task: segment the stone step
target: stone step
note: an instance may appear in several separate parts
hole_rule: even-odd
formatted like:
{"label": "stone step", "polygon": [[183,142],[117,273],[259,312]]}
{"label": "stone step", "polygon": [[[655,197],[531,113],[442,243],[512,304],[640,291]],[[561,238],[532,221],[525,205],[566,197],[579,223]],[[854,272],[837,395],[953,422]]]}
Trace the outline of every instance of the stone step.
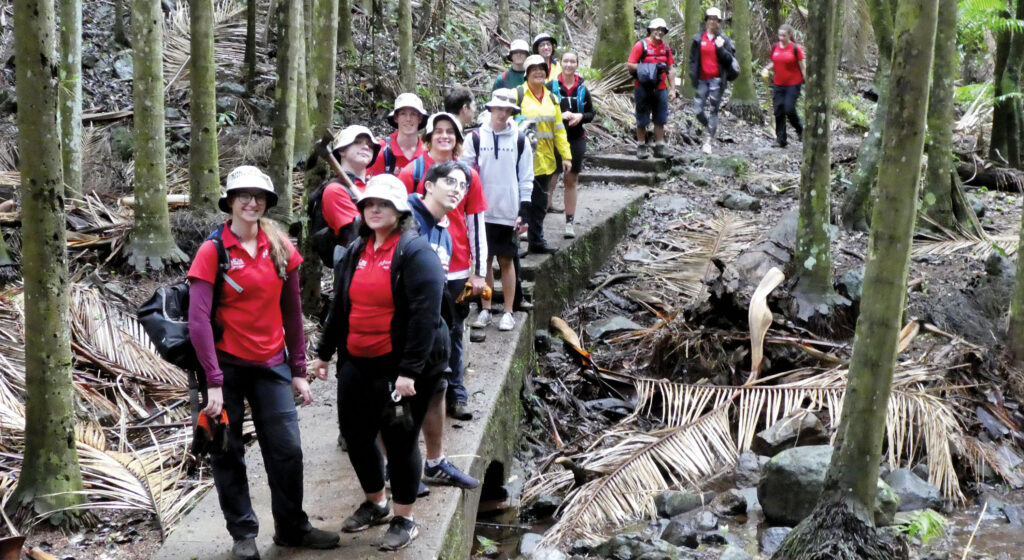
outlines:
{"label": "stone step", "polygon": [[619,170],[628,170],[642,172],[666,172],[671,166],[671,161],[666,159],[653,158],[653,157],[643,160],[638,160],[634,154],[607,153],[601,154],[587,154],[585,160],[587,167],[601,167]]}
{"label": "stone step", "polygon": [[605,183],[624,185],[654,185],[657,181],[657,174],[648,172],[639,172],[624,170],[585,170],[579,177],[579,182],[584,184]]}

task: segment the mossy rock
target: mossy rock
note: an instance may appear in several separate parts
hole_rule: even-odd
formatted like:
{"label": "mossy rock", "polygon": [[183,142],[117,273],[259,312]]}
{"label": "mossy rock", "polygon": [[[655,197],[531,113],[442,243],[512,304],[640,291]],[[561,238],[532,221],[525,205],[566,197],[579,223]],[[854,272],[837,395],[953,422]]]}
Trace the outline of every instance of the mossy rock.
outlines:
{"label": "mossy rock", "polygon": [[705,165],[712,170],[715,174],[722,175],[729,177],[737,177],[745,173],[749,165],[748,160],[743,157],[734,155],[718,158],[710,158],[705,161]]}
{"label": "mossy rock", "polygon": [[111,129],[110,137],[110,141],[112,152],[118,156],[120,160],[126,162],[132,159],[134,151],[134,134],[130,127],[124,126],[117,126]]}

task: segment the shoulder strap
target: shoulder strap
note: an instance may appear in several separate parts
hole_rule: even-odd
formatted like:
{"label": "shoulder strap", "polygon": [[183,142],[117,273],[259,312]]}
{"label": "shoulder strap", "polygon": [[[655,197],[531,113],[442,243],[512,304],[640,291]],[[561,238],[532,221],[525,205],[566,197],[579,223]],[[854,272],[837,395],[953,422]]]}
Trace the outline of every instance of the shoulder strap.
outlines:
{"label": "shoulder strap", "polygon": [[648,52],[646,46],[646,38],[642,38],[640,41],[642,52],[639,60],[640,62],[644,62],[647,56]]}
{"label": "shoulder strap", "polygon": [[525,138],[523,134],[519,134],[518,130],[516,131],[517,137],[517,161],[516,159],[517,167],[517,175],[518,173],[518,166],[523,153],[525,149]]}
{"label": "shoulder strap", "polygon": [[521,107],[525,96],[525,88],[521,85],[516,88],[517,96],[517,105]]}
{"label": "shoulder strap", "polygon": [[471,141],[473,145],[475,154],[479,162],[480,152],[480,145],[481,141],[479,132],[478,128],[470,132],[471,137]]}
{"label": "shoulder strap", "polygon": [[385,172],[389,174],[393,174],[396,165],[397,159],[393,152],[391,137],[389,134],[385,139],[386,144],[383,152],[385,167]]}
{"label": "shoulder strap", "polygon": [[507,70],[503,72],[502,71],[501,78],[503,82],[507,80],[508,76],[508,72]]}
{"label": "shoulder strap", "polygon": [[792,44],[792,45],[794,56],[796,60],[799,60],[799,54],[797,46],[795,42],[795,40]]}
{"label": "shoulder strap", "polygon": [[419,156],[414,162],[413,185],[413,190],[415,193],[419,186],[420,181],[424,175],[425,169],[424,170],[425,164],[423,156]]}

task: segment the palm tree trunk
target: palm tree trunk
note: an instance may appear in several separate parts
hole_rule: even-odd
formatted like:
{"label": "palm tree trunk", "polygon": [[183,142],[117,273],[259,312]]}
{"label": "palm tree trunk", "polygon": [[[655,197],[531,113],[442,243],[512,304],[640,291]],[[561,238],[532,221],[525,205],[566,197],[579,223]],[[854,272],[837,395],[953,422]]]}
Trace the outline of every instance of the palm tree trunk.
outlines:
{"label": "palm tree trunk", "polygon": [[[305,32],[305,23],[300,24],[297,46],[298,50],[296,57],[297,70],[296,93],[296,116],[294,145],[293,149],[296,159],[304,157],[309,151],[312,145],[311,112],[311,106],[316,100],[311,98],[311,91],[309,87],[309,78],[307,71],[308,36]],[[297,1],[301,10],[301,18],[304,23],[308,14],[305,10],[305,5],[309,0]]]}
{"label": "palm tree trunk", "polygon": [[246,88],[247,94],[251,96],[255,93],[255,89],[257,77],[257,60],[256,47],[257,25],[257,0],[247,0],[246,31],[246,36],[244,62],[246,69]]}
{"label": "palm tree trunk", "polygon": [[892,97],[886,119],[883,154],[879,168],[878,200],[872,222],[861,306],[836,446],[817,508],[787,537],[773,559],[803,559],[907,558],[906,544],[874,528],[872,511],[877,489],[877,480],[899,333],[905,301],[906,286],[923,145],[929,83],[935,41],[938,0],[903,0],[899,7],[891,86],[902,95]]}
{"label": "palm tree trunk", "polygon": [[191,93],[190,112],[191,128],[189,162],[190,206],[202,212],[215,212],[220,190],[216,110],[216,83],[214,53],[214,23],[213,0],[190,0],[190,25],[191,39],[190,86]]}
{"label": "palm tree trunk", "polygon": [[733,13],[731,34],[735,45],[735,53],[740,66],[740,72],[733,84],[733,90],[728,105],[730,111],[748,122],[763,123],[763,113],[754,88],[753,73],[753,65],[750,40],[751,17],[750,8],[750,0],[735,0],[733,4]]}
{"label": "palm tree trunk", "polygon": [[338,0],[338,18],[337,41],[338,48],[343,58],[354,56],[356,52],[353,40],[352,31],[352,23],[351,0]]}
{"label": "palm tree trunk", "polygon": [[953,206],[953,188],[952,134],[954,123],[954,84],[957,70],[956,29],[957,0],[939,0],[940,4],[937,29],[931,91],[929,96],[928,125],[930,140],[927,150],[928,158],[921,209],[922,213],[941,227],[952,230],[956,221]]}
{"label": "palm tree trunk", "polygon": [[60,46],[61,51],[59,101],[61,124],[61,141],[63,168],[63,173],[67,196],[77,198],[82,197],[82,98],[81,67],[82,35],[82,7],[81,0],[60,0],[61,31]]}
{"label": "palm tree trunk", "polygon": [[[57,84],[51,77],[58,76],[54,0],[15,0],[14,5],[14,49],[19,58],[16,68],[16,93],[20,103],[16,118],[21,171],[23,244],[22,255],[24,282],[26,402],[24,459],[11,504],[40,514],[81,504],[82,481],[75,443],[74,389],[72,384],[67,254]],[[58,514],[51,520],[63,524],[73,518],[74,513]]]}
{"label": "palm tree trunk", "polygon": [[618,0],[602,0],[598,14],[599,22],[598,36],[593,59],[593,67],[599,69],[606,69],[623,62],[626,54],[628,54],[635,41],[634,34],[634,25],[635,19],[633,7],[634,2],[622,2]]}
{"label": "palm tree trunk", "polygon": [[124,5],[125,0],[114,0],[114,41],[118,44],[126,46],[130,44],[125,28],[124,21],[126,15]]}
{"label": "palm tree trunk", "polygon": [[[993,111],[992,141],[990,148],[990,158],[999,161],[1005,161],[1010,167],[1021,168],[1023,159],[1020,138],[1024,128],[1024,110],[1018,94],[1021,92],[1020,80],[1021,76],[1021,66],[1024,61],[1024,32],[1011,32],[1005,65],[1001,74],[995,76],[995,81],[998,85],[998,96],[1015,96],[996,102]],[[1016,19],[1024,18],[1024,2],[1017,2]]]}
{"label": "palm tree trunk", "polygon": [[509,0],[497,0],[498,22],[498,33],[507,39],[511,41],[512,39],[510,35],[511,32],[510,21]]}
{"label": "palm tree trunk", "polygon": [[141,272],[148,269],[163,270],[165,263],[185,262],[186,257],[177,247],[171,233],[167,201],[164,119],[164,104],[162,68],[163,38],[163,14],[159,3],[148,0],[133,0],[132,24],[134,52],[133,93],[135,140],[135,216],[129,248],[128,263]]}
{"label": "palm tree trunk", "polygon": [[695,94],[695,90],[689,79],[689,73],[688,62],[692,37],[699,33],[703,23],[703,17],[700,0],[685,0],[685,6],[684,23],[685,35],[679,43],[678,50],[680,63],[682,67],[680,72],[682,87],[682,94],[685,99],[692,99]]}
{"label": "palm tree trunk", "polygon": [[412,21],[411,0],[399,0],[398,5],[399,51],[399,74],[402,91],[414,93],[416,84],[415,63],[413,52]]}
{"label": "palm tree trunk", "polygon": [[278,17],[278,76],[274,94],[276,114],[272,135],[269,174],[273,182],[280,201],[274,212],[275,217],[286,223],[291,223],[291,178],[294,154],[297,105],[298,59],[302,34],[301,19],[301,2],[280,2]]}

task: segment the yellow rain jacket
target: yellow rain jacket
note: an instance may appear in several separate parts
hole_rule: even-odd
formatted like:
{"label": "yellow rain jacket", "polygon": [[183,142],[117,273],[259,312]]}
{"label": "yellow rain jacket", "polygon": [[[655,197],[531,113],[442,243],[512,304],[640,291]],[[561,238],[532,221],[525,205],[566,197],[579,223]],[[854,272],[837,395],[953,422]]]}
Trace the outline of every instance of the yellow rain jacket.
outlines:
{"label": "yellow rain jacket", "polygon": [[571,161],[572,157],[566,131],[561,116],[561,111],[559,103],[555,101],[553,93],[545,86],[541,99],[537,99],[525,83],[523,87],[523,96],[520,106],[521,110],[520,118],[533,120],[537,123],[536,130],[537,143],[534,153],[534,175],[549,175],[555,172],[556,168],[555,159],[555,149],[559,152],[563,161]]}

